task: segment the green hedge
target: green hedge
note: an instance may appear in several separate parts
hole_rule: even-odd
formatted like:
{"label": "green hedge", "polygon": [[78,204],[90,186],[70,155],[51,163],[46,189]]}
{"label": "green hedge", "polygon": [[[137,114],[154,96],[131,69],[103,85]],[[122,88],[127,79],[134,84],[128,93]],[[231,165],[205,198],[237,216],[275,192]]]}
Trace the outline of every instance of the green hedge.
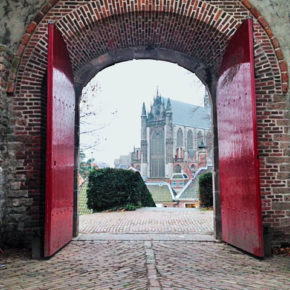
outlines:
{"label": "green hedge", "polygon": [[212,178],[212,174],[213,173],[210,172],[200,175],[199,180],[199,185],[200,203],[201,207],[212,207],[213,205],[213,191]]}
{"label": "green hedge", "polygon": [[155,204],[150,193],[147,188],[139,173],[129,170],[107,168],[103,169],[95,169],[90,172],[87,193],[87,202],[88,208],[94,211],[112,210],[123,208],[127,210],[134,210],[135,208],[144,206],[151,207],[155,207]]}

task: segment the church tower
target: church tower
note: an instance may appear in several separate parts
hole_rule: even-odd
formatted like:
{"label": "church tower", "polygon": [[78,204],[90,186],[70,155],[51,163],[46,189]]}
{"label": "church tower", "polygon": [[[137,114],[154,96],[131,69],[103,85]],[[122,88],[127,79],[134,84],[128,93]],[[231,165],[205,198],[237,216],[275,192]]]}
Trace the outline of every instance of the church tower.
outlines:
{"label": "church tower", "polygon": [[148,179],[147,178],[148,163],[147,150],[148,146],[147,139],[147,116],[146,112],[145,103],[143,102],[141,118],[141,175],[144,180]]}
{"label": "church tower", "polygon": [[172,112],[171,103],[170,99],[167,100],[166,111],[166,120],[165,124],[166,144],[166,159],[165,176],[168,178],[170,178],[173,172],[173,131],[172,116]]}

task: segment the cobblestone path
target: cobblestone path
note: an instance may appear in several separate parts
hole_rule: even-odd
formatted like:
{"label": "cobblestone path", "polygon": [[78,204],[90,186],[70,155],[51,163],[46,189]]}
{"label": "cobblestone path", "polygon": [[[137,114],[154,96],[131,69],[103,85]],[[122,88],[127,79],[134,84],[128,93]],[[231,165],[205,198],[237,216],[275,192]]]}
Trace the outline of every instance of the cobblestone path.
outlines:
{"label": "cobblestone path", "polygon": [[198,209],[176,208],[142,208],[132,212],[120,212],[98,213],[80,216],[80,233],[147,233],[188,233],[213,232],[213,211],[199,211]]}
{"label": "cobblestone path", "polygon": [[[189,211],[167,209],[163,211],[172,224],[163,217],[158,223],[157,219],[161,211],[145,209],[130,213],[116,213],[98,214],[98,222],[89,219],[90,227],[87,223],[85,228],[93,233],[84,233],[48,260],[31,260],[27,251],[8,251],[6,259],[0,258],[0,264],[4,264],[6,268],[0,270],[0,289],[10,290],[23,289],[98,289],[102,290],[111,289],[191,289],[290,289],[290,259],[286,257],[275,257],[263,260],[256,259],[232,247],[214,240],[213,236],[201,231],[212,229],[209,225],[195,226],[189,225],[191,219]],[[207,220],[212,224],[211,213],[200,213],[194,210],[192,213],[196,219]],[[139,227],[138,218],[142,221],[144,227]],[[100,225],[100,221],[107,223]],[[160,229],[160,233],[155,232]]]}

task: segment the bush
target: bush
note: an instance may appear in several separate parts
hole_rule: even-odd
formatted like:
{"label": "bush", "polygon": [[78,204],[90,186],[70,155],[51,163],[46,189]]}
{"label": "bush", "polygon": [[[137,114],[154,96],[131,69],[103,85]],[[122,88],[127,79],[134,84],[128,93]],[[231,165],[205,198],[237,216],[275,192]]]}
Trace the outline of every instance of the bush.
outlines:
{"label": "bush", "polygon": [[199,185],[200,203],[201,207],[212,207],[213,205],[213,191],[212,178],[212,174],[213,173],[210,172],[200,175],[199,180]]}
{"label": "bush", "polygon": [[115,210],[119,209],[132,210],[142,206],[155,207],[155,204],[152,197],[139,173],[128,170],[118,169],[107,168],[103,169],[95,169],[90,172],[87,193],[87,204],[89,209],[93,209],[95,211],[100,211],[112,209]]}

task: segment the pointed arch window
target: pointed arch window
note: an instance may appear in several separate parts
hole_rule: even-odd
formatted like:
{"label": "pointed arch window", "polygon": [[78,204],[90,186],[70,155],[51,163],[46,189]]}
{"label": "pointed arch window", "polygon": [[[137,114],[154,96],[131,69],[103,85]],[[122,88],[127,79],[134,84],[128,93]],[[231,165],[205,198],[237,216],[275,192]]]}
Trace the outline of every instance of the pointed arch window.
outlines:
{"label": "pointed arch window", "polygon": [[199,131],[197,135],[197,146],[200,146],[203,141],[203,135],[201,131]]}
{"label": "pointed arch window", "polygon": [[177,132],[177,147],[182,147],[183,145],[183,133],[180,127]]}
{"label": "pointed arch window", "polygon": [[150,177],[155,178],[160,178],[165,176],[165,166],[164,145],[164,133],[163,128],[154,128],[156,129],[152,130],[150,149]]}
{"label": "pointed arch window", "polygon": [[212,136],[213,138],[211,131],[208,131],[206,135],[206,146],[211,148],[213,145],[213,141]]}
{"label": "pointed arch window", "polygon": [[187,133],[187,150],[189,150],[193,149],[193,135],[192,130],[189,130]]}

